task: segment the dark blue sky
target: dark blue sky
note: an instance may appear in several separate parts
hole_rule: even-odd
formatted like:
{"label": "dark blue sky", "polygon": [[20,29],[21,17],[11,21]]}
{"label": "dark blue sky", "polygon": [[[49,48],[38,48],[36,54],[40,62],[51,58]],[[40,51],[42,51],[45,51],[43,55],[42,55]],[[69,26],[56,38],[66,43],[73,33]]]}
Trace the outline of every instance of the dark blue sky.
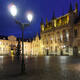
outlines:
{"label": "dark blue sky", "polygon": [[40,32],[40,24],[41,18],[43,18],[45,23],[46,17],[47,17],[49,21],[52,17],[53,13],[54,10],[55,12],[55,16],[58,17],[62,15],[67,13],[69,9],[70,1],[72,2],[73,10],[75,7],[75,3],[76,1],[78,2],[79,10],[80,8],[79,3],[80,5],[80,0],[5,0],[0,0],[0,35],[9,36],[9,35],[13,35],[17,37],[21,37],[21,31],[19,25],[16,24],[13,18],[10,14],[8,10],[8,6],[10,3],[14,3],[17,7],[18,9],[18,13],[16,19],[21,21],[23,22],[27,22],[26,18],[25,17],[25,13],[29,11],[32,11],[34,15],[34,18],[31,25],[29,27],[25,28],[25,30],[24,37],[27,38],[31,38],[36,35],[37,32],[41,33]]}

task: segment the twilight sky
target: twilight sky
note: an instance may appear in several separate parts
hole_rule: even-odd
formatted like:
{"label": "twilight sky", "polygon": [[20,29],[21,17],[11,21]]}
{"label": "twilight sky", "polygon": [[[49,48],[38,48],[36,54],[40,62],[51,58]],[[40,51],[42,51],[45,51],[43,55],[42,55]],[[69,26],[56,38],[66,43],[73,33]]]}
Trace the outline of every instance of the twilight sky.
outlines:
{"label": "twilight sky", "polygon": [[0,35],[9,36],[9,35],[13,35],[17,37],[21,37],[21,31],[19,25],[16,24],[13,18],[10,14],[8,10],[8,6],[10,3],[14,3],[17,7],[18,9],[18,13],[16,19],[22,22],[28,23],[26,22],[28,22],[26,18],[25,17],[25,13],[29,11],[32,11],[34,15],[34,18],[31,25],[30,26],[25,28],[24,33],[24,37],[27,38],[31,38],[36,35],[37,32],[40,33],[40,22],[42,17],[44,19],[44,23],[47,17],[49,21],[52,17],[53,13],[54,10],[55,12],[55,16],[58,17],[62,15],[67,13],[69,9],[70,1],[72,2],[73,10],[75,7],[75,2],[77,1],[78,3],[79,9],[80,11],[80,7],[79,3],[80,5],[80,0],[5,0],[0,0]]}

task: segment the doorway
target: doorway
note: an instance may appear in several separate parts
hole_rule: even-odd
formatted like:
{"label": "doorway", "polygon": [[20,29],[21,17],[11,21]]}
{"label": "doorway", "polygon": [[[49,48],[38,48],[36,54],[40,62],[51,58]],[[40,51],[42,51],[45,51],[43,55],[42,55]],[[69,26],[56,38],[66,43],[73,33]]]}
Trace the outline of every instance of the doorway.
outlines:
{"label": "doorway", "polygon": [[47,57],[49,54],[49,50],[47,48],[46,51]]}
{"label": "doorway", "polygon": [[75,46],[73,49],[73,55],[77,56],[78,54],[78,47]]}

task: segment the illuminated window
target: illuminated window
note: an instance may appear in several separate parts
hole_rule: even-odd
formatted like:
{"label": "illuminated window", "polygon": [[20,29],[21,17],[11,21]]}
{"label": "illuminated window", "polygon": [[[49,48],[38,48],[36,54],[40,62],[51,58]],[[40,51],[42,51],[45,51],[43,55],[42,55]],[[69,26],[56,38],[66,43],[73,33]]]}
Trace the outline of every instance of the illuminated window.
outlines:
{"label": "illuminated window", "polygon": [[60,19],[58,19],[57,22],[57,26],[60,26]]}
{"label": "illuminated window", "polygon": [[61,32],[60,39],[61,43],[63,40],[63,36]]}
{"label": "illuminated window", "polygon": [[66,36],[68,42],[69,40],[69,33],[70,32],[66,31]]}
{"label": "illuminated window", "polygon": [[42,31],[44,31],[44,25],[42,25]]}
{"label": "illuminated window", "polygon": [[61,26],[61,19],[59,19],[59,23]]}
{"label": "illuminated window", "polygon": [[69,22],[69,16],[67,16],[67,25]]}
{"label": "illuminated window", "polygon": [[67,15],[65,18],[65,24],[67,24]]}
{"label": "illuminated window", "polygon": [[54,20],[54,27],[56,27],[56,20]]}

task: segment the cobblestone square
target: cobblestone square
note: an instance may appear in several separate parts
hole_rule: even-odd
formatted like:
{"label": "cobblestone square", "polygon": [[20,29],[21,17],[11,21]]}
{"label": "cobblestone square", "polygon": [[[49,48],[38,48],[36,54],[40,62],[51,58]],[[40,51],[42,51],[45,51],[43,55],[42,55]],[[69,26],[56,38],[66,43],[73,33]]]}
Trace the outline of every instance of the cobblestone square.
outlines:
{"label": "cobblestone square", "polygon": [[71,57],[67,56],[52,56],[36,57],[27,57],[26,55],[25,60],[25,66],[26,68],[25,72],[26,72],[23,76],[21,73],[21,60],[18,60],[16,56],[15,58],[13,57],[5,56],[7,57],[0,56],[0,80],[80,80],[80,57],[75,56],[77,57],[69,56]]}

